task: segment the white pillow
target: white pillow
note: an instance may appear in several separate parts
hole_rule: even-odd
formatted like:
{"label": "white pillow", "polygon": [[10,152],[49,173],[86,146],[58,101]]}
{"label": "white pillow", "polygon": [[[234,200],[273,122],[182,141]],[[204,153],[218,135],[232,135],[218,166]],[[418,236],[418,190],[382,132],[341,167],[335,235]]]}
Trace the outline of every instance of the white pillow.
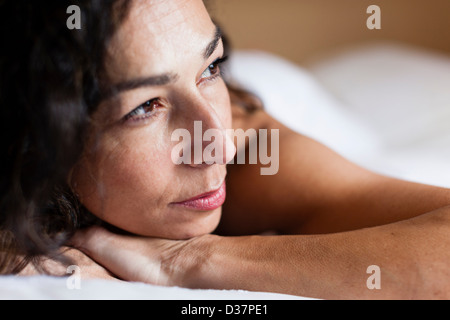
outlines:
{"label": "white pillow", "polygon": [[450,57],[404,45],[385,43],[379,43],[370,45],[350,48],[312,66],[311,70],[324,87],[342,101],[347,110],[362,120],[364,124],[374,129],[383,139],[383,144],[392,147],[401,147],[417,143],[431,136],[437,137],[449,133],[450,107]]}
{"label": "white pillow", "polygon": [[309,69],[325,88],[342,102],[342,106],[354,116],[366,127],[377,134],[382,145],[382,151],[375,157],[366,159],[365,166],[387,174],[414,181],[450,187],[450,56],[397,43],[384,42],[350,48],[333,55],[313,65]]}

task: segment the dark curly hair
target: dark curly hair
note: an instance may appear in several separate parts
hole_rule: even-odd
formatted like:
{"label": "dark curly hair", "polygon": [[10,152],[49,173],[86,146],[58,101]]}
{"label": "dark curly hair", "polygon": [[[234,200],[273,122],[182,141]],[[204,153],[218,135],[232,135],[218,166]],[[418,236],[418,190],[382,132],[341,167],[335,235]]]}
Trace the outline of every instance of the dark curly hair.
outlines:
{"label": "dark curly hair", "polygon": [[[93,224],[95,219],[79,202],[69,186],[70,172],[82,154],[90,118],[101,100],[101,83],[105,51],[110,39],[127,14],[131,1],[127,0],[0,0],[0,39],[2,46],[0,57],[0,117],[2,132],[0,143],[2,164],[0,168],[0,274],[18,274],[29,262],[38,267],[38,257],[55,254],[79,228]],[[69,16],[66,10],[70,5],[78,5],[82,10],[82,30],[67,28],[66,21]],[[231,97],[250,110],[258,108],[252,98],[244,91],[230,87]]]}

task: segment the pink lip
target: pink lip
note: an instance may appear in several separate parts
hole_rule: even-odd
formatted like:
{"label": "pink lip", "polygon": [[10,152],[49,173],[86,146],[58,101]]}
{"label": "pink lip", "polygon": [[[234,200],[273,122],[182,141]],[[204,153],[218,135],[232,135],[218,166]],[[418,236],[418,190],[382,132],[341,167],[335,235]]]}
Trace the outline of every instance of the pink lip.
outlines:
{"label": "pink lip", "polygon": [[207,211],[214,210],[220,207],[224,204],[226,196],[226,186],[225,181],[219,189],[199,195],[195,197],[181,202],[173,203],[174,205],[187,207],[196,210],[203,211]]}

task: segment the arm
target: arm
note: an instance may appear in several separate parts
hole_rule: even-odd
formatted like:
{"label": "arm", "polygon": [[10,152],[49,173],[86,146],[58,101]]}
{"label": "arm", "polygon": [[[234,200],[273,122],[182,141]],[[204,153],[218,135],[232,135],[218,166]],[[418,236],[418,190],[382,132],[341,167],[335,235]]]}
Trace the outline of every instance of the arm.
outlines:
{"label": "arm", "polygon": [[[448,250],[450,243],[450,208],[444,208],[417,218],[393,224],[367,229],[336,234],[309,236],[289,236],[230,238],[212,239],[209,247],[207,263],[201,265],[192,286],[199,285],[205,287],[267,291],[329,299],[448,299],[450,295],[450,254]],[[381,290],[368,290],[366,283],[370,275],[365,272],[370,265],[378,265],[381,270]]]}
{"label": "arm", "polygon": [[[447,249],[450,245],[450,208],[443,208],[416,218],[383,226],[337,234],[298,236],[272,236],[224,237],[209,235],[185,241],[172,241],[115,235],[98,228],[87,231],[77,237],[79,246],[94,259],[118,276],[125,280],[192,288],[227,289],[238,289],[274,292],[329,299],[448,299],[450,292],[450,253]],[[369,290],[366,285],[369,275],[365,272],[371,264],[381,267],[381,290]]]}

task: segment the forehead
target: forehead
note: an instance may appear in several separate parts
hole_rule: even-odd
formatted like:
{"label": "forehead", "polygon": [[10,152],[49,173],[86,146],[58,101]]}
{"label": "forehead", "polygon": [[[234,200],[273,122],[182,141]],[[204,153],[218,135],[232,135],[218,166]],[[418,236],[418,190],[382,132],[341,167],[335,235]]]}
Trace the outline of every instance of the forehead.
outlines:
{"label": "forehead", "polygon": [[108,48],[106,60],[106,65],[110,78],[122,77],[168,72],[167,67],[176,63],[180,56],[187,57],[194,54],[200,54],[206,43],[210,41],[215,29],[202,0],[134,0],[126,19],[113,37]]}

